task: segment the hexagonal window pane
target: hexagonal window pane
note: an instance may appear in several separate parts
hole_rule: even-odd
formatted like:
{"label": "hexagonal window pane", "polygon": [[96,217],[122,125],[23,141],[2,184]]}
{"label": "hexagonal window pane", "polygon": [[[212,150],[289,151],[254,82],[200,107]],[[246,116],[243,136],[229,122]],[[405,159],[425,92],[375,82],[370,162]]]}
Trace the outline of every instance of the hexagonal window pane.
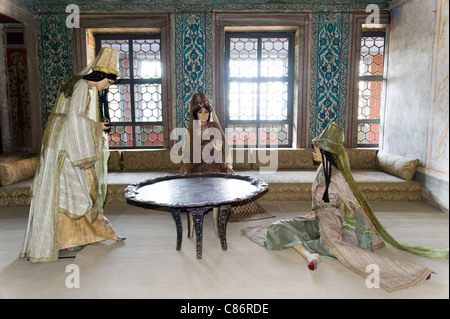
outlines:
{"label": "hexagonal window pane", "polygon": [[259,146],[272,145],[288,145],[289,139],[288,141],[289,125],[285,124],[270,124],[262,125],[259,131],[260,137],[259,142]]}
{"label": "hexagonal window pane", "polygon": [[110,117],[111,122],[132,122],[131,112],[130,89],[130,85],[113,85],[109,87],[108,102]]}
{"label": "hexagonal window pane", "polygon": [[289,60],[288,51],[289,38],[262,38],[262,49],[261,54],[262,58],[261,63],[261,77],[283,77],[288,75],[288,64]]}
{"label": "hexagonal window pane", "polygon": [[143,84],[141,85],[135,85],[135,117],[137,122],[162,122],[162,114],[161,91],[161,84]]}
{"label": "hexagonal window pane", "polygon": [[[123,81],[111,86],[108,93],[109,109],[112,127],[109,137],[109,144],[111,148],[163,147],[162,104],[162,98],[161,85],[162,81],[161,48],[161,40],[157,35],[144,38],[133,35],[121,34],[113,35],[97,35],[103,46],[111,46],[119,50],[119,70]],[[142,126],[142,122],[147,123]]]}
{"label": "hexagonal window pane", "polygon": [[244,146],[255,147],[257,139],[256,134],[257,136],[257,129],[255,125],[229,125],[226,130],[228,137],[228,142],[230,146]]}
{"label": "hexagonal window pane", "polygon": [[367,37],[363,36],[361,42],[361,48],[360,57],[361,55],[360,64],[360,76],[369,75],[382,75],[383,69],[384,43],[384,37],[368,36]]}
{"label": "hexagonal window pane", "polygon": [[371,145],[372,144],[377,145],[379,144],[380,134],[379,124],[377,123],[359,123],[358,126],[357,131],[357,135],[358,143],[361,144]]}
{"label": "hexagonal window pane", "polygon": [[161,78],[161,58],[159,49],[160,47],[160,39],[146,39],[144,40],[133,40],[134,57],[133,61],[134,71],[134,77],[137,79],[146,79]]}
{"label": "hexagonal window pane", "polygon": [[359,84],[358,114],[358,119],[380,119],[381,97],[381,93],[382,81],[360,81]]}
{"label": "hexagonal window pane", "polygon": [[256,77],[258,73],[257,52],[257,45],[258,39],[246,38],[230,38],[230,49],[229,72],[229,77]]}

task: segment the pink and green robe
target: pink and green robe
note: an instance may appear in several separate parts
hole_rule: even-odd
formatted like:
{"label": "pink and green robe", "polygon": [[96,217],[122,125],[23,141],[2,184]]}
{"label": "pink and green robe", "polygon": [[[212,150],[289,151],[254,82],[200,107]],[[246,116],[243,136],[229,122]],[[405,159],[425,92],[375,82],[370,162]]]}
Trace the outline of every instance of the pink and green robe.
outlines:
{"label": "pink and green robe", "polygon": [[[302,244],[309,252],[318,254],[325,257],[336,258],[346,267],[365,278],[370,274],[366,272],[368,266],[374,264],[378,266],[380,271],[380,286],[389,292],[416,285],[424,281],[432,271],[422,266],[391,259],[372,252],[378,248],[383,247],[384,243],[380,238],[369,216],[364,212],[346,181],[337,169],[333,170],[329,187],[329,203],[325,203],[322,199],[325,188],[325,181],[322,168],[318,172],[312,187],[312,211],[305,216],[298,216],[292,219],[281,220],[269,225],[257,227],[248,227],[242,230],[247,237],[270,250],[281,250]],[[343,204],[354,215],[353,222],[349,227],[354,229],[354,235],[345,229],[346,221],[343,213]]]}

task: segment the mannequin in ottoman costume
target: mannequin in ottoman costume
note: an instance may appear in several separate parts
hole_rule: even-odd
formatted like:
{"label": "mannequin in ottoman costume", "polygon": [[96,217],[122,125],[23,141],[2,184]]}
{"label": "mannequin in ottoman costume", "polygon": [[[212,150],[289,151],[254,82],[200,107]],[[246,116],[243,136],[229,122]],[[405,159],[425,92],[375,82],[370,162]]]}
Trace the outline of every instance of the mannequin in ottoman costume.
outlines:
{"label": "mannequin in ottoman costume", "polygon": [[[183,164],[180,170],[181,174],[218,172],[235,174],[232,168],[231,160],[226,158],[228,145],[227,140],[216,115],[215,111],[205,93],[195,93],[191,99],[190,110],[190,117],[188,129],[188,134],[189,141],[185,141],[184,148],[190,147],[190,150],[183,150]],[[272,217],[258,203],[249,200],[231,207],[230,222],[236,221],[256,219]],[[215,159],[210,163],[204,159],[207,150],[212,159],[217,154],[221,155],[220,160]],[[194,144],[194,140],[201,141],[200,147],[197,149]],[[214,207],[213,212],[216,219],[218,211],[218,207]],[[208,129],[210,129],[211,134],[208,134]],[[200,151],[200,154],[194,154]],[[200,160],[196,159],[196,155]]]}
{"label": "mannequin in ottoman costume", "polygon": [[[432,271],[424,267],[410,263],[390,259],[374,253],[373,250],[382,247],[387,243],[396,248],[421,256],[439,258],[448,258],[448,249],[435,249],[399,243],[390,235],[380,223],[352,177],[347,154],[343,146],[344,136],[343,128],[334,123],[330,123],[321,135],[313,140],[314,148],[313,156],[316,161],[321,162],[312,186],[312,212],[306,215],[278,221],[270,225],[255,227],[248,227],[242,230],[247,237],[271,250],[280,250],[288,248],[293,248],[301,254],[307,261],[310,270],[316,269],[320,260],[320,256],[337,259],[346,267],[365,278],[369,275],[366,271],[368,265],[375,264],[380,268],[380,286],[389,292],[416,285],[429,278]],[[350,236],[344,227],[354,231],[354,235]]]}
{"label": "mannequin in ottoman costume", "polygon": [[99,92],[106,90],[114,83],[119,75],[118,68],[118,50],[103,47],[92,63],[62,86],[58,94],[56,102],[44,132],[39,164],[32,185],[32,197],[27,228],[19,257],[26,258],[31,262],[45,262],[58,260],[58,250],[78,248],[81,246],[110,239],[121,241],[126,238],[118,236],[103,214],[103,207],[107,191],[107,163],[109,154],[105,131],[109,129],[107,120],[100,119]]}

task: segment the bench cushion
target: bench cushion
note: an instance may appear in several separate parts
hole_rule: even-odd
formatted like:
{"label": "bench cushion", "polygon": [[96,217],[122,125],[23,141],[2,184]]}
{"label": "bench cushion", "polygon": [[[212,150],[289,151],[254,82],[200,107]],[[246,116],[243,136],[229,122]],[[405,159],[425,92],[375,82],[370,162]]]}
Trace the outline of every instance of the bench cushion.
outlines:
{"label": "bench cushion", "polygon": [[[276,154],[278,162],[276,170],[271,173],[260,169],[274,163],[263,163],[265,154],[267,159],[274,160],[266,153],[262,154],[255,150],[243,149],[241,153],[233,152],[234,168],[237,174],[248,175],[263,180],[269,184],[269,190],[259,198],[265,201],[310,201],[312,184],[316,174],[317,166],[312,160],[312,149],[278,149]],[[422,187],[419,182],[410,180],[416,168],[413,162],[406,160],[402,157],[396,158],[401,169],[395,166],[396,170],[389,170],[386,165],[395,161],[393,157],[378,156],[376,149],[347,149],[352,172],[355,180],[368,201],[416,201],[421,199]],[[106,203],[126,203],[124,192],[128,185],[170,174],[178,174],[181,164],[173,163],[170,156],[170,150],[111,150],[109,161],[108,192]],[[0,206],[24,206],[30,203],[31,195],[30,188],[32,177],[0,188]],[[264,149],[264,153],[271,150]],[[382,168],[377,170],[376,165]]]}
{"label": "bench cushion", "polygon": [[123,170],[132,172],[133,171],[152,171],[177,170],[181,169],[181,164],[173,162],[170,157],[170,150],[166,149],[162,150],[124,150],[122,155],[123,165]]}
{"label": "bench cushion", "polygon": [[376,157],[378,151],[375,149],[366,149],[350,148],[345,149],[347,152],[351,169],[368,169],[375,168]]}
{"label": "bench cushion", "polygon": [[401,178],[408,181],[412,180],[420,160],[414,159],[382,152],[379,152],[377,155],[375,166],[379,169],[385,172]]}
{"label": "bench cushion", "polygon": [[37,167],[38,161],[38,156],[34,156],[34,157],[23,159],[17,161],[5,162],[0,162],[0,186],[7,186],[27,179],[34,176]]}
{"label": "bench cushion", "polygon": [[[264,149],[259,149],[257,150],[253,150],[255,161],[256,162],[252,165],[252,169],[258,169],[262,167],[274,166],[273,160],[278,160],[278,164],[275,164],[275,168],[280,169],[313,169],[314,165],[312,153],[312,149],[280,149],[276,150]],[[271,152],[275,152],[273,156]]]}

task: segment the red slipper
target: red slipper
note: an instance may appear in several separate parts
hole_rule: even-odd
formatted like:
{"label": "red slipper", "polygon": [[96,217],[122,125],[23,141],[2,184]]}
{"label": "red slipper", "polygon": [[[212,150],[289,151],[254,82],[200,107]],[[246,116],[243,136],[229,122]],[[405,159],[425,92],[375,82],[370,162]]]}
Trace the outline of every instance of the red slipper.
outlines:
{"label": "red slipper", "polygon": [[308,268],[311,270],[315,270],[317,268],[318,264],[316,260],[314,259],[310,261],[308,265]]}
{"label": "red slipper", "polygon": [[310,254],[307,259],[308,264],[308,268],[311,270],[313,270],[317,269],[319,261],[320,261],[320,256],[317,254]]}

